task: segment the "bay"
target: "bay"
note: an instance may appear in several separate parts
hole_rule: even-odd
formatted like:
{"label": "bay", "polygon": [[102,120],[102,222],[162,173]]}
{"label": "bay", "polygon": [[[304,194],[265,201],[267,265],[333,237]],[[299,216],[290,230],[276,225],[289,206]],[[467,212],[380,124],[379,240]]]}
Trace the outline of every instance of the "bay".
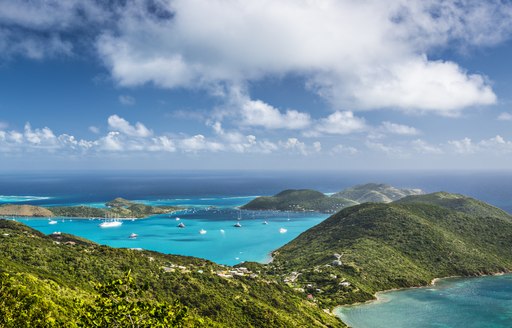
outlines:
{"label": "bay", "polygon": [[507,328],[512,327],[512,275],[478,277],[474,278],[452,278],[439,280],[434,286],[379,293],[377,301],[364,304],[337,308],[335,312],[344,322],[354,328],[477,328]]}

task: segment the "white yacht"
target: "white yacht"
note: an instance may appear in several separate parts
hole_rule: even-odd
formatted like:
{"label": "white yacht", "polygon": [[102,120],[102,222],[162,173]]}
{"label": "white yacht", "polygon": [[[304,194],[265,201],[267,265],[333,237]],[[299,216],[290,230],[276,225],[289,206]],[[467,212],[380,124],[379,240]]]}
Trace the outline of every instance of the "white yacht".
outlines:
{"label": "white yacht", "polygon": [[102,228],[105,228],[118,227],[122,225],[122,221],[105,221],[98,225]]}
{"label": "white yacht", "polygon": [[135,233],[131,233],[129,237],[131,239],[135,239],[139,236]]}
{"label": "white yacht", "polygon": [[202,229],[198,232],[203,235],[207,233],[207,231],[203,229]]}
{"label": "white yacht", "polygon": [[283,234],[287,232],[287,229],[283,228],[280,228],[279,231],[282,235]]}

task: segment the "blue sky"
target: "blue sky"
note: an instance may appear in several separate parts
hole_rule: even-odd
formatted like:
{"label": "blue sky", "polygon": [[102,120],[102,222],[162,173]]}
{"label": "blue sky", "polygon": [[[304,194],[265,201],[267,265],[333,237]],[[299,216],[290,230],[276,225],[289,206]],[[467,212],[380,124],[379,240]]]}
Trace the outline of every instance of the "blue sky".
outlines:
{"label": "blue sky", "polygon": [[0,1],[0,169],[299,169],[508,169],[512,159],[512,3],[508,1],[406,1],[290,0],[268,1],[197,0],[59,1],[54,0]]}

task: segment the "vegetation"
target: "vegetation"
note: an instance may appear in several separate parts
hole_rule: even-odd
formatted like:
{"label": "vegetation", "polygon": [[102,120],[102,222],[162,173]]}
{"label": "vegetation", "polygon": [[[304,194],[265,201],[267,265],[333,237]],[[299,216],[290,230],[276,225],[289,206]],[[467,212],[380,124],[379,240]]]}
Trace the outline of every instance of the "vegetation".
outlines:
{"label": "vegetation", "polygon": [[418,195],[424,193],[419,189],[399,189],[389,185],[385,184],[367,183],[369,184],[359,185],[343,190],[331,196],[335,198],[339,198],[348,199],[358,203],[372,202],[387,203],[397,200],[410,195]]}
{"label": "vegetation", "polygon": [[142,218],[152,215],[169,213],[178,210],[178,207],[170,206],[151,206],[130,201],[121,198],[117,198],[112,201],[106,203],[107,208],[98,208],[86,206],[59,206],[46,208],[38,206],[26,205],[4,205],[0,206],[0,216],[13,216],[36,217],[65,217],[88,218],[94,217],[103,218],[128,218]]}
{"label": "vegetation", "polygon": [[[20,223],[6,220],[0,220],[0,269],[2,276],[0,308],[1,326],[10,327],[66,327],[91,326],[111,326],[101,314],[111,312],[128,313],[141,322],[161,323],[182,317],[184,326],[231,327],[338,327],[342,325],[338,319],[326,313],[314,302],[307,300],[304,294],[280,283],[271,276],[244,269],[245,274],[230,275],[231,270],[242,270],[215,264],[206,260],[189,257],[166,255],[154,252],[112,248],[100,245],[66,234],[54,234],[47,236]],[[27,315],[23,318],[17,318],[14,309],[22,309]],[[127,271],[134,280],[126,280]],[[130,326],[123,322],[119,326]]]}
{"label": "vegetation", "polygon": [[429,284],[435,277],[482,275],[512,270],[512,225],[511,216],[496,208],[471,198],[443,193],[410,197],[392,204],[368,203],[344,209],[306,232],[273,253],[274,260],[269,270],[280,275],[291,287],[303,289],[314,296],[322,308],[372,299],[375,292],[383,290],[424,285]]}
{"label": "vegetation", "polygon": [[343,199],[329,197],[322,193],[314,190],[306,189],[301,190],[285,190],[273,196],[258,197],[242,207],[242,209],[255,210],[270,210],[293,211],[314,211],[331,213],[341,208],[358,204],[352,201]]}
{"label": "vegetation", "polygon": [[398,189],[388,185],[371,183],[348,188],[335,194],[330,197],[318,191],[308,189],[296,190],[285,190],[273,196],[258,197],[242,207],[243,209],[254,210],[270,210],[293,211],[315,211],[329,213],[333,213],[340,210],[340,209],[366,202],[382,202],[387,203],[409,195],[415,195],[423,193],[418,189]]}

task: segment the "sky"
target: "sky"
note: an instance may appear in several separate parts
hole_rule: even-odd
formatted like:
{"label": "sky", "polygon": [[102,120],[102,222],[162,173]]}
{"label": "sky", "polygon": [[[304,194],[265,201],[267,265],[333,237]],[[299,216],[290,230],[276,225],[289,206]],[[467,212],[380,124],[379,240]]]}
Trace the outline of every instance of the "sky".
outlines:
{"label": "sky", "polygon": [[510,169],[512,157],[512,1],[373,0],[18,0],[0,0],[0,170],[165,169],[374,170],[378,169],[491,170]]}

